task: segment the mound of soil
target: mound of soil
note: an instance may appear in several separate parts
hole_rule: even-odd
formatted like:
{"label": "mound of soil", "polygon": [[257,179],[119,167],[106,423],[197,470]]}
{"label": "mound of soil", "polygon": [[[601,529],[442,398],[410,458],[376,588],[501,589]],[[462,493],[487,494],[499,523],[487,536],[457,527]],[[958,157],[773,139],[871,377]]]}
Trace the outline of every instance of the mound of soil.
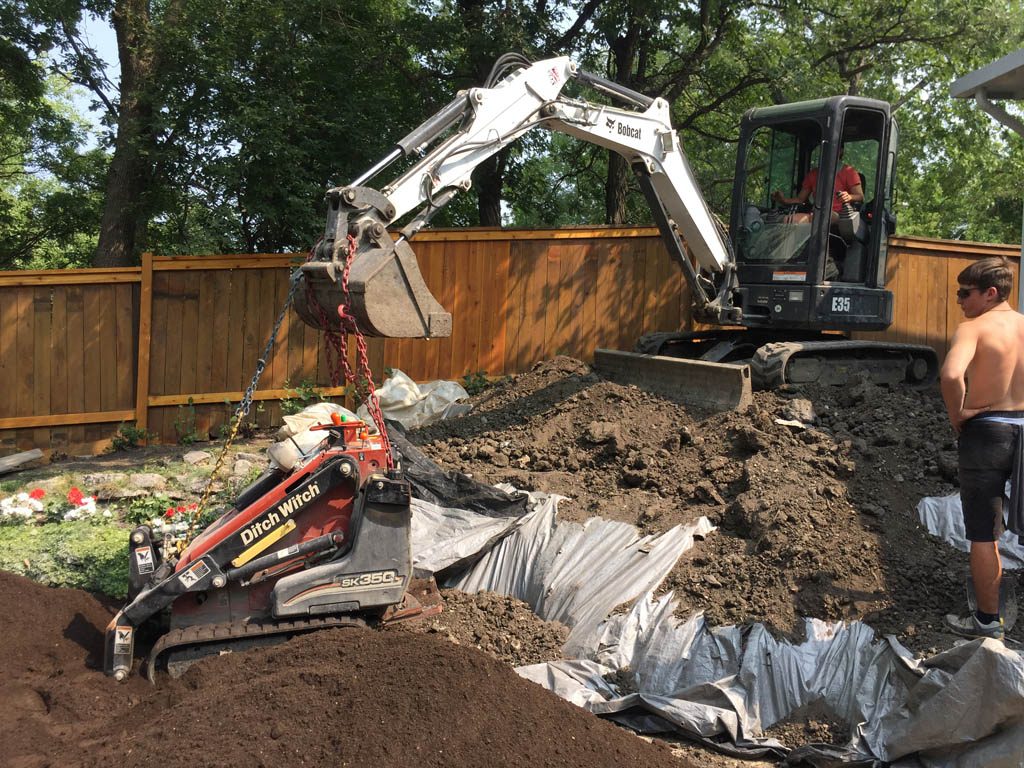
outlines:
{"label": "mound of soil", "polygon": [[[302,636],[278,646],[202,660],[177,680],[162,677],[156,688],[138,676],[119,686],[101,673],[103,630],[113,610],[87,593],[42,587],[18,576],[0,572],[0,627],[6,642],[7,660],[0,688],[0,733],[5,765],[20,768],[109,765],[182,767],[205,766],[479,766],[482,754],[499,766],[681,766],[664,744],[644,742],[613,724],[594,717],[516,675],[507,663],[434,634],[363,629],[329,630]],[[487,595],[480,597],[494,634],[553,642],[559,632],[534,617],[520,602]],[[477,603],[465,596],[453,600],[454,608],[445,621],[459,635]],[[509,616],[514,625],[499,633],[497,615]],[[526,658],[539,652],[522,642],[517,653]]]}
{"label": "mound of soil", "polygon": [[754,403],[746,412],[704,413],[638,389],[605,381],[576,359],[556,358],[478,394],[472,415],[411,432],[410,439],[446,468],[463,471],[486,483],[502,482],[570,497],[558,507],[561,518],[579,520],[596,515],[631,523],[652,534],[705,515],[720,528],[679,562],[662,589],[675,589],[683,616],[701,609],[713,625],[763,622],[781,636],[802,638],[804,617],[863,620],[881,634],[892,634],[921,655],[950,646],[955,638],[941,627],[943,614],[963,609],[965,556],[927,534],[917,522],[916,505],[921,497],[955,491],[956,459],[952,433],[936,390],[889,389],[861,381],[847,388],[815,387],[755,393]]}
{"label": "mound of soil", "polygon": [[562,647],[568,638],[569,629],[561,623],[541,620],[525,602],[511,597],[488,592],[468,594],[455,590],[442,590],[445,610],[440,614],[425,620],[390,625],[386,630],[394,631],[437,634],[455,644],[475,648],[514,667],[562,659]]}

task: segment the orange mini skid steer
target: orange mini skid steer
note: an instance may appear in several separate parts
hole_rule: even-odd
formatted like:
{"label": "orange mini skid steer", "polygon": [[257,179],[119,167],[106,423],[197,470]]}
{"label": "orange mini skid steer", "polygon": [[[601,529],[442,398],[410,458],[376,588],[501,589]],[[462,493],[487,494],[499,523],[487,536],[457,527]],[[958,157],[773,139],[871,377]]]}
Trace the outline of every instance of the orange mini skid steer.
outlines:
{"label": "orange mini skid steer", "polygon": [[130,600],[107,627],[104,666],[106,674],[123,681],[131,672],[136,632],[144,624],[169,617],[169,626],[153,647],[144,666],[151,681],[159,665],[176,676],[201,656],[280,641],[301,632],[337,626],[396,620],[440,612],[440,599],[434,585],[419,583],[410,591],[412,577],[410,485],[399,469],[388,470],[384,442],[361,421],[313,427],[327,432],[321,451],[292,471],[270,469],[240,495],[232,507],[189,543],[186,532],[165,528],[162,534],[143,524],[130,533]]}

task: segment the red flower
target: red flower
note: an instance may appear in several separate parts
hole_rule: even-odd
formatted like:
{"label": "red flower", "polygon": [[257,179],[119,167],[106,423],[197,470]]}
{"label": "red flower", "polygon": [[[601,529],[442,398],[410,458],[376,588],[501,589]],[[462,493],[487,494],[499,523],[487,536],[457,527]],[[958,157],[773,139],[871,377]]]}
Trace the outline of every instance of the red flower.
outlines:
{"label": "red flower", "polygon": [[72,487],[67,494],[68,501],[75,506],[80,506],[83,502],[83,493],[76,487]]}
{"label": "red flower", "polygon": [[169,507],[164,514],[166,518],[172,518],[175,514],[176,513],[174,508],[173,507]]}
{"label": "red flower", "polygon": [[29,495],[32,499],[41,500],[45,495],[45,490],[40,488],[36,488],[30,491]]}
{"label": "red flower", "polygon": [[176,510],[178,513],[182,513],[186,511],[186,507],[180,505],[178,506],[177,506]]}

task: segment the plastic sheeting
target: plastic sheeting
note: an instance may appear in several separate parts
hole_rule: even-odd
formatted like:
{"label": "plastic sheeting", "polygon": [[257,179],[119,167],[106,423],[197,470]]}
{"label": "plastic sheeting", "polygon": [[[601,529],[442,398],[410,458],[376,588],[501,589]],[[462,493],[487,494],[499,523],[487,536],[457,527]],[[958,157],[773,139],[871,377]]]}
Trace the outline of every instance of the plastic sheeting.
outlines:
{"label": "plastic sheeting", "polygon": [[472,511],[488,516],[517,517],[524,515],[527,510],[528,497],[509,486],[505,488],[484,485],[461,473],[443,470],[407,439],[393,423],[387,423],[388,435],[401,460],[403,470],[412,487],[414,497],[444,507]]}
{"label": "plastic sheeting", "polygon": [[[458,383],[451,381],[434,381],[418,385],[402,371],[396,369],[377,391],[378,400],[384,417],[397,422],[407,429],[411,429],[470,412],[472,406],[456,402],[469,397],[468,392]],[[357,410],[357,414],[363,421],[372,422],[364,405]]]}
{"label": "plastic sheeting", "polygon": [[677,526],[658,536],[641,536],[635,526],[593,517],[583,525],[556,520],[557,503],[562,497],[531,494],[531,500],[538,505],[468,571],[447,584],[466,592],[492,591],[518,598],[529,604],[539,617],[564,623],[571,631],[564,649],[567,654],[580,653],[587,647],[580,643],[618,606],[631,601],[652,589],[665,578],[683,552],[692,547],[696,536],[703,536],[715,529],[705,517],[688,526]]}
{"label": "plastic sheeting", "polygon": [[[925,497],[918,503],[917,512],[920,520],[930,533],[940,538],[964,553],[969,551],[969,543],[966,538],[959,493],[939,497]],[[1004,567],[1011,569],[1018,569],[1024,566],[1024,547],[1018,541],[1018,535],[1005,530],[998,543]]]}
{"label": "plastic sheeting", "polygon": [[[571,628],[565,660],[519,668],[518,673],[578,705],[640,731],[675,731],[735,755],[780,757],[788,751],[763,733],[804,706],[820,701],[852,727],[851,741],[844,745],[805,745],[788,753],[787,764],[823,766],[891,764],[900,768],[965,768],[1020,765],[1024,749],[1024,659],[997,641],[970,641],[926,660],[918,660],[892,637],[879,639],[868,625],[805,619],[807,641],[797,644],[773,638],[764,626],[709,628],[700,613],[679,621],[671,593],[655,600],[652,592],[696,538],[714,529],[706,520],[656,536],[642,536],[633,526],[594,518],[581,525],[556,520],[558,497],[530,494],[531,512],[519,519],[499,519],[415,503],[413,545],[424,553],[416,567],[431,573],[478,555],[473,567],[446,584],[470,592],[486,590],[512,595],[529,603],[541,618],[561,621]],[[605,617],[640,594],[628,614]],[[471,554],[480,544],[487,552]]]}
{"label": "plastic sheeting", "polygon": [[[673,618],[675,603],[669,594],[656,601],[647,595],[627,615],[610,619],[587,639],[593,649],[590,658],[520,667],[518,673],[596,714],[609,716],[640,731],[677,730],[723,751],[751,756],[785,753],[778,743],[761,737],[763,731],[805,705],[822,699],[837,716],[856,725],[850,744],[831,747],[810,744],[790,754],[790,760],[819,766],[896,761],[897,766],[966,766],[1020,765],[1024,738],[1024,660],[995,640],[972,641],[920,662],[891,637],[878,641],[868,626],[858,622],[847,624],[806,620],[807,641],[797,645],[773,638],[761,624],[743,632],[735,627],[709,628],[699,613],[683,621]],[[623,676],[632,683],[621,687]]]}

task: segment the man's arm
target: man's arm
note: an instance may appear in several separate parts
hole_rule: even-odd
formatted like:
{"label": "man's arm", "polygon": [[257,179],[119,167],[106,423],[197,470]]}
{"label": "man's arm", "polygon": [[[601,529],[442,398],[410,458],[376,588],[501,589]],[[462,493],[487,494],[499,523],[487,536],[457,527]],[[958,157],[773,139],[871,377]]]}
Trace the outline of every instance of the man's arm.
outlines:
{"label": "man's arm", "polygon": [[940,386],[948,417],[956,433],[959,434],[964,421],[977,413],[977,411],[965,412],[963,406],[966,394],[966,371],[976,352],[977,342],[976,332],[969,321],[960,325],[952,338],[951,345],[940,372]]}
{"label": "man's arm", "polygon": [[838,191],[837,194],[842,202],[863,202],[865,198],[859,175],[857,171],[851,165],[847,165],[842,168],[840,182],[837,186],[843,186],[846,188]]}

